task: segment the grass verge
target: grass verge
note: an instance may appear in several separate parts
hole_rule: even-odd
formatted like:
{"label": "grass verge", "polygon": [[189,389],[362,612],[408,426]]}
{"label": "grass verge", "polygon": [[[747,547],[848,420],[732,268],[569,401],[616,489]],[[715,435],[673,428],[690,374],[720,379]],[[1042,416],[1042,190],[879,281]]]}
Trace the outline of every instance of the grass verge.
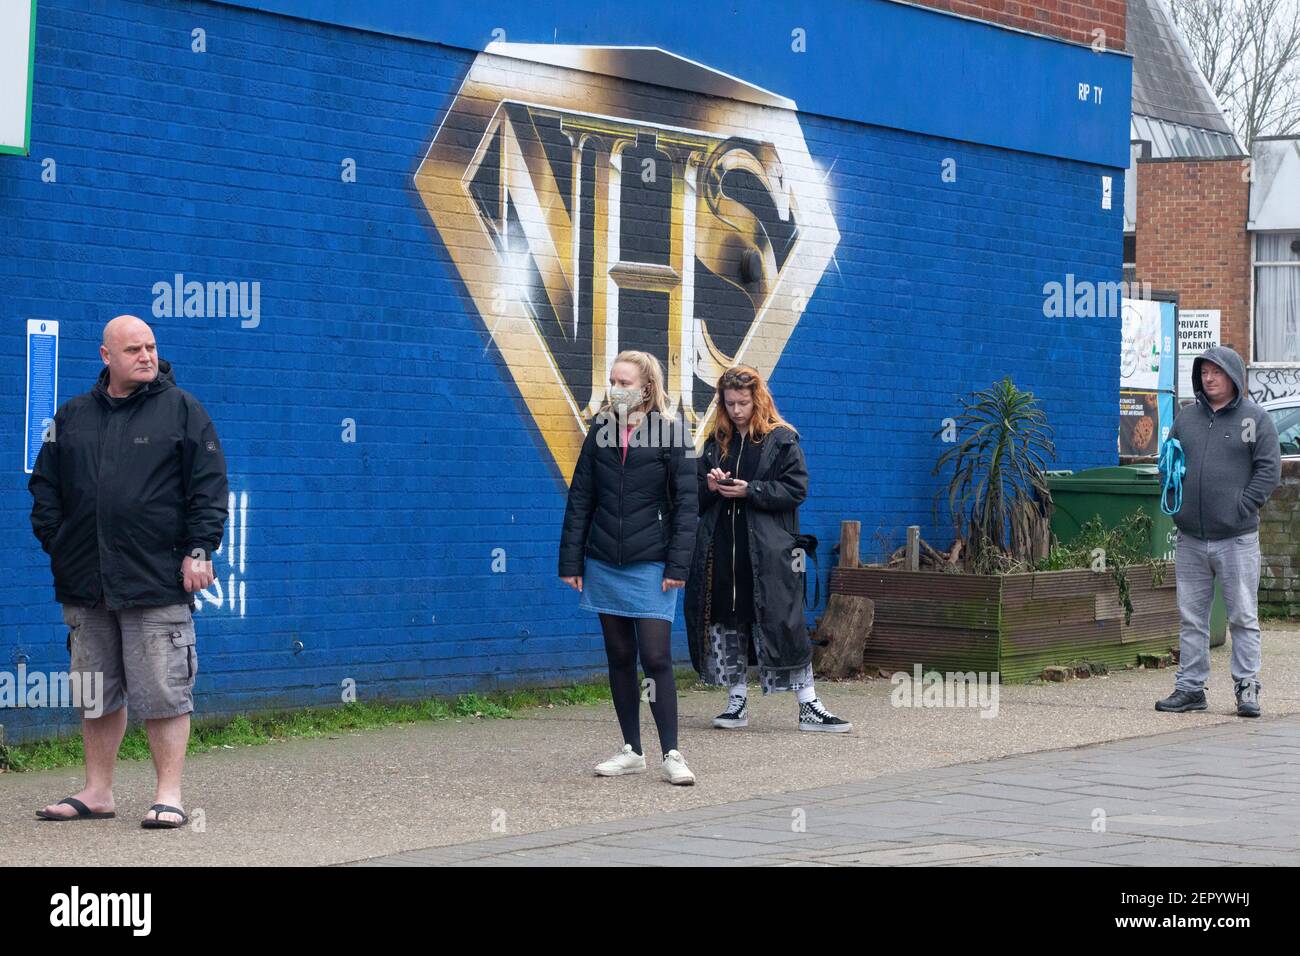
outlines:
{"label": "grass verge", "polygon": [[[314,707],[295,710],[252,713],[214,721],[194,721],[187,753],[193,755],[296,738],[318,738],[409,723],[451,720],[507,719],[524,710],[600,703],[611,699],[608,684],[602,680],[556,688],[523,689],[408,702],[377,701],[348,703],[338,707]],[[36,771],[78,766],[84,763],[83,738],[79,735],[24,744],[0,745],[0,772]],[[129,726],[118,755],[121,759],[144,760],[150,757],[144,726]],[[676,673],[679,690],[693,689],[697,682],[695,671],[682,669]]]}

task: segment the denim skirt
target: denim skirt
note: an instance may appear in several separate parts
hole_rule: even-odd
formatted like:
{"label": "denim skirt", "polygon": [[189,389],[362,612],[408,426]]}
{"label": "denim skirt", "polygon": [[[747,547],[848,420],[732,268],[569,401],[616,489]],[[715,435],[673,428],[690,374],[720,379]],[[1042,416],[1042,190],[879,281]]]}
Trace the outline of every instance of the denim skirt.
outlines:
{"label": "denim skirt", "polygon": [[583,610],[633,618],[655,618],[673,622],[676,613],[677,589],[663,590],[664,562],[640,562],[619,566],[600,561],[587,556],[584,563],[583,586],[579,605]]}

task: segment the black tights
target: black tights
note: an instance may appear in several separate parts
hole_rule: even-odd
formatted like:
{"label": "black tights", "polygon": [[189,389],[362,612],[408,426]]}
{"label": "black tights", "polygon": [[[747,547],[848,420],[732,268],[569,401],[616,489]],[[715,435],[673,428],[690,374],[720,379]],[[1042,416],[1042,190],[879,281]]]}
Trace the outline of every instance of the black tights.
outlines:
{"label": "black tights", "polygon": [[641,688],[637,680],[637,654],[649,683],[650,708],[658,731],[663,754],[678,747],[677,700],[670,642],[671,622],[659,619],[634,618],[599,614],[608,662],[609,678],[614,705],[624,740],[638,754],[642,754],[639,715]]}

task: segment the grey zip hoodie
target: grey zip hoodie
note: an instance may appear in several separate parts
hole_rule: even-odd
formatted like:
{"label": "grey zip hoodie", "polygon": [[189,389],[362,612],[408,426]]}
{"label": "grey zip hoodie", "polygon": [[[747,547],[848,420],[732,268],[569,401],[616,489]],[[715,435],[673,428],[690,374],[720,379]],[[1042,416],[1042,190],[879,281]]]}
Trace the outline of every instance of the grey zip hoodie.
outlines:
{"label": "grey zip hoodie", "polygon": [[[1247,396],[1245,363],[1232,348],[1212,347],[1194,361],[1191,375],[1196,401],[1180,410],[1168,437],[1179,441],[1185,454],[1187,471],[1183,479],[1182,507],[1172,520],[1180,531],[1204,540],[1218,540],[1251,533],[1259,527],[1259,511],[1279,483],[1281,470],[1278,433],[1269,413]],[[1223,368],[1237,389],[1235,398],[1215,413],[1202,390],[1200,374],[1205,359]]]}

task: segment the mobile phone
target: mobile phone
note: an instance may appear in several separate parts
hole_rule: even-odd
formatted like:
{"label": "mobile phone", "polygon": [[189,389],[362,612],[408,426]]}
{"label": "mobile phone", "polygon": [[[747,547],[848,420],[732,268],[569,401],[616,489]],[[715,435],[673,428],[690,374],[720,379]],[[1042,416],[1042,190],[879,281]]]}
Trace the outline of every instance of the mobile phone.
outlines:
{"label": "mobile phone", "polygon": [[722,478],[718,479],[715,479],[715,483],[721,486],[732,486],[736,484],[737,480],[733,478]]}

